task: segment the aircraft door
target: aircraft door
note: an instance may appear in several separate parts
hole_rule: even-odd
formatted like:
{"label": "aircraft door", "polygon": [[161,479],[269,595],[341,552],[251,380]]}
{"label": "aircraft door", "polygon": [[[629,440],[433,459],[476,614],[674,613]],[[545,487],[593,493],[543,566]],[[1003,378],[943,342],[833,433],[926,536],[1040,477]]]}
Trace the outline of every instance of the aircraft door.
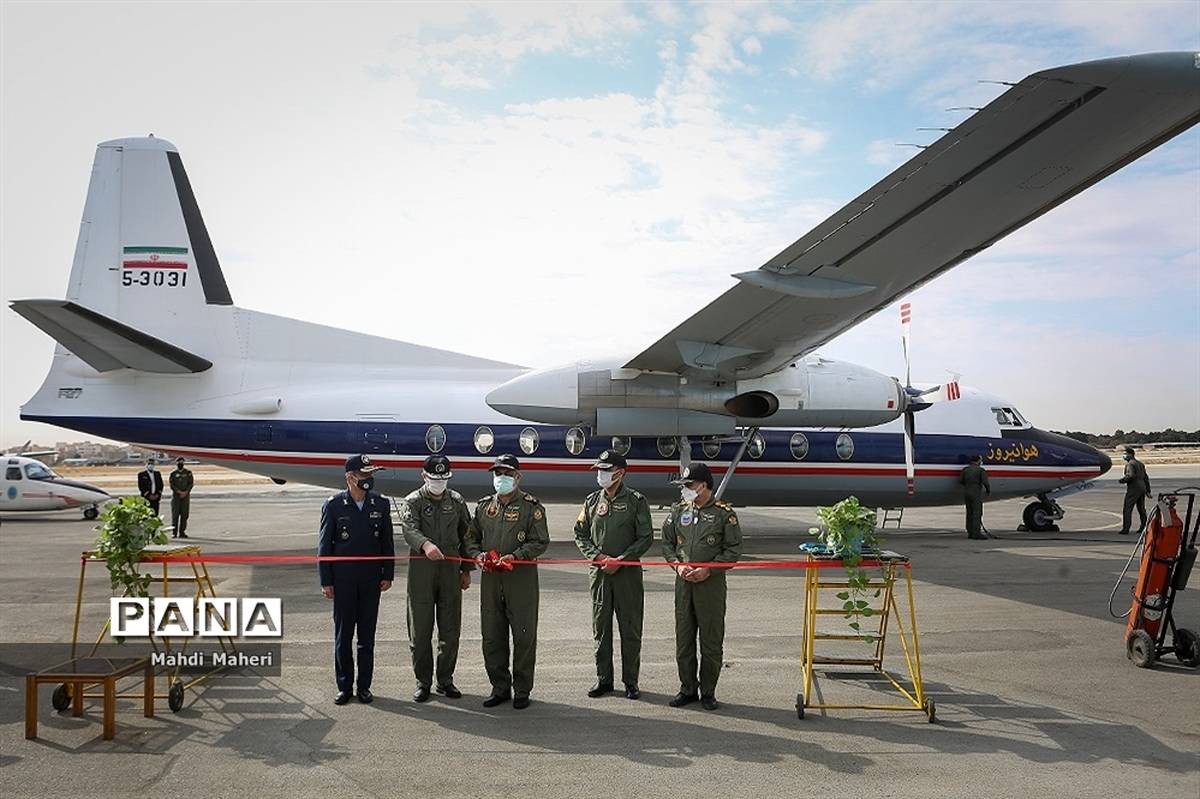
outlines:
{"label": "aircraft door", "polygon": [[17,485],[22,479],[22,474],[19,465],[8,465],[5,469],[3,491],[0,495],[0,500],[7,502],[16,500],[19,494],[19,490]]}

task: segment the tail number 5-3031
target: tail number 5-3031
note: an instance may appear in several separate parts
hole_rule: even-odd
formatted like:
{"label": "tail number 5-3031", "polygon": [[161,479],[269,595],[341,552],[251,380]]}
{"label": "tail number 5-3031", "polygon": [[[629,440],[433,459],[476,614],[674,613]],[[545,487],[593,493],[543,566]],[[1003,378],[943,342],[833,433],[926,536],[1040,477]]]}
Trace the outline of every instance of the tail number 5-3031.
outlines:
{"label": "tail number 5-3031", "polygon": [[187,272],[182,271],[137,270],[122,271],[122,286],[152,286],[181,287],[186,286]]}

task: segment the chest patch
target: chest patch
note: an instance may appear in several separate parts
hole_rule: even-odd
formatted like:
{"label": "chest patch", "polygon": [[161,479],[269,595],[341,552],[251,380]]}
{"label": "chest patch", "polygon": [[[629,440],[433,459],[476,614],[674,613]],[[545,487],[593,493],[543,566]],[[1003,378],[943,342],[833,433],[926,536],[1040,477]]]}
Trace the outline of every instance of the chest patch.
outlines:
{"label": "chest patch", "polygon": [[716,545],[717,541],[717,537],[715,534],[711,534],[705,537],[705,542],[711,546]]}
{"label": "chest patch", "polygon": [[679,524],[685,526],[692,524],[693,520],[693,515],[691,511],[683,511],[680,516]]}
{"label": "chest patch", "polygon": [[454,513],[454,507],[447,504],[442,507],[441,512],[444,514],[449,514]]}
{"label": "chest patch", "polygon": [[627,503],[623,502],[614,502],[611,509],[615,512],[625,512],[629,509]]}
{"label": "chest patch", "polygon": [[526,531],[519,531],[516,535],[516,540],[523,543],[526,539]]}
{"label": "chest patch", "polygon": [[538,522],[544,518],[544,514],[540,508],[535,508],[533,515],[533,519]]}
{"label": "chest patch", "polygon": [[486,511],[486,515],[493,518],[497,516],[499,512],[499,507],[494,503],[490,503]]}
{"label": "chest patch", "polygon": [[422,513],[426,516],[432,516],[434,511],[432,506],[426,505],[423,509]]}
{"label": "chest patch", "polygon": [[350,537],[350,533],[348,529],[342,529],[340,534],[341,540],[348,540]]}
{"label": "chest patch", "polygon": [[504,518],[505,522],[514,522],[519,520],[520,516],[520,511],[517,509],[510,509],[505,511]]}
{"label": "chest patch", "polygon": [[607,502],[601,502],[597,507],[597,515],[602,516],[606,516],[609,512],[609,506]]}

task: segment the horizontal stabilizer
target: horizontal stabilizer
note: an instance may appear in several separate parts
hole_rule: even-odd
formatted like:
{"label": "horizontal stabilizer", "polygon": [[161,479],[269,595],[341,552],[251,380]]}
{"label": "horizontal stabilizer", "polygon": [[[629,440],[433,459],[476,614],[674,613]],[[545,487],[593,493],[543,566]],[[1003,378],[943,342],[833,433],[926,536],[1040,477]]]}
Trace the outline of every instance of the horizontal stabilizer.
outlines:
{"label": "horizontal stabilizer", "polygon": [[128,368],[151,373],[182,374],[203,372],[213,366],[210,361],[68,300],[35,299],[12,301],[11,308],[99,372]]}

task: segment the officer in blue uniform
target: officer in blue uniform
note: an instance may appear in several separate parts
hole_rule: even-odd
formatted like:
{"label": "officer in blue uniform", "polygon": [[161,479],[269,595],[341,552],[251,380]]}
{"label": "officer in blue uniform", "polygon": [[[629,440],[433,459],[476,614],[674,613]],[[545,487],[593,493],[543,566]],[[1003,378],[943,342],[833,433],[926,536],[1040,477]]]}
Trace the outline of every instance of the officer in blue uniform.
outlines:
{"label": "officer in blue uniform", "polygon": [[357,633],[357,697],[364,705],[374,700],[370,689],[373,672],[375,634],[381,593],[389,589],[394,579],[394,543],[389,502],[373,489],[374,479],[371,474],[383,467],[375,466],[365,454],[349,457],[345,464],[346,490],[328,499],[322,508],[318,550],[320,556],[389,556],[385,559],[318,562],[323,596],[333,601],[335,643],[336,705],[349,703],[355,680],[352,640]]}

